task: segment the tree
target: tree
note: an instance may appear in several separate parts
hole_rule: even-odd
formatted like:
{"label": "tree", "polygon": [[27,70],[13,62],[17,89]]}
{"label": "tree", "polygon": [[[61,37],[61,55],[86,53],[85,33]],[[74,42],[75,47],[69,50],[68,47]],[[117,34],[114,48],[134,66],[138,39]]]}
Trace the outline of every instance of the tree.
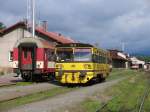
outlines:
{"label": "tree", "polygon": [[7,28],[6,27],[1,21],[0,24],[0,30]]}

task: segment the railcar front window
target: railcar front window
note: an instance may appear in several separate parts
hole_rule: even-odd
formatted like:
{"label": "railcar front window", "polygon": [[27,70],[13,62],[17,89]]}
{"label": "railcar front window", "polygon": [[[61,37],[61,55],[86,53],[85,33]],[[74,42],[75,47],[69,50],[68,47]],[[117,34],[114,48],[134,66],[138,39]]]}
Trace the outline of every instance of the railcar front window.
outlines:
{"label": "railcar front window", "polygon": [[58,49],[57,53],[57,57],[58,57],[57,61],[72,61],[73,59],[73,50],[67,50],[63,49],[65,50],[61,50],[59,51]]}
{"label": "railcar front window", "polygon": [[74,56],[74,61],[91,61],[91,58],[92,54],[91,56],[92,52],[91,54],[90,49],[77,49],[76,51],[75,49]]}

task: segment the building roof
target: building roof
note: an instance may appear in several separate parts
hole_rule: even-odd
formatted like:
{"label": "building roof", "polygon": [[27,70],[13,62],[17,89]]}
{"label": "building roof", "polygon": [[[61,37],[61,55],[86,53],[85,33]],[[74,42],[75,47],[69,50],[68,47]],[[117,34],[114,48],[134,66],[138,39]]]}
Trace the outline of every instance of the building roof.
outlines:
{"label": "building roof", "polygon": [[[75,43],[76,41],[70,38],[64,36],[60,34],[53,32],[46,31],[41,28],[36,28],[36,32],[46,36],[53,40],[54,40],[59,43],[63,44],[70,43]],[[24,22],[19,22],[5,29],[0,31],[0,34],[3,35],[4,35],[19,27],[22,28],[26,29],[27,27],[26,23]]]}
{"label": "building roof", "polygon": [[36,31],[39,33],[41,33],[47,36],[52,39],[57,41],[58,42],[62,43],[63,44],[72,43],[76,42],[74,40],[70,39],[69,38],[54,32],[49,32],[44,30],[40,28],[36,28]]}
{"label": "building roof", "polygon": [[0,36],[2,34],[2,30],[0,30]]}
{"label": "building roof", "polygon": [[145,61],[140,60],[136,57],[131,57],[130,59],[133,65],[134,64],[145,64]]}
{"label": "building roof", "polygon": [[125,57],[121,57],[123,56],[118,55],[118,53],[122,53],[123,54],[121,51],[115,50],[108,50],[110,53],[110,57],[111,55],[112,59],[121,60],[127,61],[128,59]]}

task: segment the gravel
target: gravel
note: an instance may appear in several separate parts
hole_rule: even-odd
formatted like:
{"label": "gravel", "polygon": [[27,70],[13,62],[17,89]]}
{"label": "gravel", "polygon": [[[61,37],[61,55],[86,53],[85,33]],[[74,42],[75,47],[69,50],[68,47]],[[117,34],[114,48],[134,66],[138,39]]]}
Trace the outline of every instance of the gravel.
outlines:
{"label": "gravel", "polygon": [[41,101],[28,104],[18,107],[15,108],[11,110],[7,111],[8,112],[54,112],[59,111],[61,112],[61,108],[66,108],[67,110],[67,107],[71,107],[73,105],[77,104],[81,102],[85,99],[91,95],[92,96],[95,92],[100,91],[102,91],[107,88],[115,84],[124,79],[125,78],[120,78],[122,79],[119,79],[103,83],[92,85],[93,86],[83,87],[78,89],[67,93],[56,96],[55,97],[44,100]]}
{"label": "gravel", "polygon": [[24,86],[17,86],[6,88],[1,88],[0,91],[0,102],[9,100],[24,96],[32,94],[39,92],[40,92],[52,89],[58,87],[59,87],[59,86],[49,83],[42,83],[36,84],[35,82],[35,84]]}

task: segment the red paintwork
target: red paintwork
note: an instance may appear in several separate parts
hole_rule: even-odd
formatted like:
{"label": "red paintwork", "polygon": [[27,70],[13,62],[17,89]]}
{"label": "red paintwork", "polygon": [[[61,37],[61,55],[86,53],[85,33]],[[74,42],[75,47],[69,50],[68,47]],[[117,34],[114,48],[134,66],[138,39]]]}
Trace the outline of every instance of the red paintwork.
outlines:
{"label": "red paintwork", "polygon": [[[48,56],[46,55],[48,55],[47,51],[53,51],[54,53],[54,47],[49,43],[41,40],[42,44],[43,44],[43,48],[41,48],[37,47],[35,50],[35,61],[38,62],[36,61],[40,61],[44,62],[44,68],[35,68],[34,71],[40,71],[40,74],[46,73],[50,73],[55,72],[55,68],[48,68],[48,61],[51,61],[49,60],[48,60]],[[24,65],[28,64],[32,64],[33,60],[32,57],[31,53],[32,55],[33,50],[32,48],[28,48],[27,56],[25,58],[25,53],[24,51],[27,49],[24,47],[23,46],[21,54],[20,52],[19,54],[19,50],[18,48],[14,48],[13,55],[14,62],[15,61],[17,61],[21,64],[20,67],[22,67]],[[23,71],[27,70],[29,69],[18,68],[21,69]],[[21,59],[19,59],[19,57],[21,57]],[[20,60],[21,60],[21,62],[19,62]],[[19,55],[20,55],[22,56],[18,56]],[[54,62],[53,60],[52,62]]]}
{"label": "red paintwork", "polygon": [[44,49],[42,48],[37,48],[37,52],[36,50],[37,54],[36,52],[37,56],[36,54],[36,60],[39,61],[43,61],[44,59]]}
{"label": "red paintwork", "polygon": [[48,58],[46,54],[46,49],[44,49],[44,68],[47,69],[48,67]]}
{"label": "red paintwork", "polygon": [[14,48],[13,55],[13,59],[14,61],[18,61],[18,48]]}
{"label": "red paintwork", "polygon": [[[23,49],[21,55],[22,55],[21,58],[21,64],[24,65],[28,64],[32,64],[32,59],[31,55],[32,49],[28,49],[27,51],[27,49]],[[25,52],[27,52],[27,57],[25,57]]]}
{"label": "red paintwork", "polygon": [[50,72],[55,72],[55,68],[47,68],[47,71]]}

